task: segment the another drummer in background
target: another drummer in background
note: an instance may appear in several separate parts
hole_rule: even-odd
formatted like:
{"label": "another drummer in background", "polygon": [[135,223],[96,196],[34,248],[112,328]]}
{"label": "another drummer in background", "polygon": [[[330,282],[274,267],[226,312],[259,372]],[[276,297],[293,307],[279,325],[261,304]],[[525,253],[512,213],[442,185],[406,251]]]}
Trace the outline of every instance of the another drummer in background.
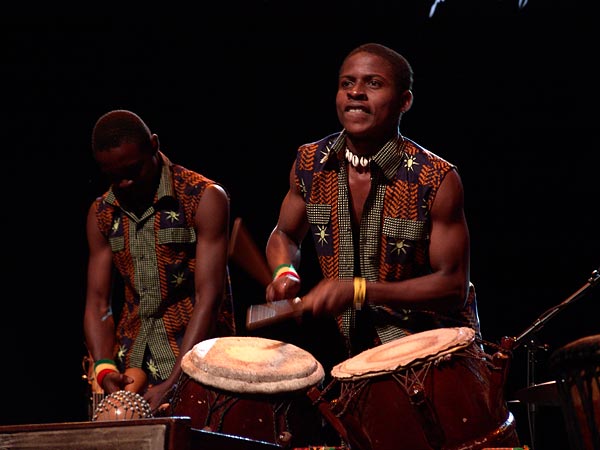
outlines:
{"label": "another drummer in background", "polygon": [[335,108],[343,130],[299,147],[289,175],[289,189],[282,202],[277,223],[267,242],[266,255],[275,278],[266,288],[266,300],[291,299],[303,292],[298,271],[301,258],[301,243],[309,231],[313,239],[323,278],[302,296],[303,307],[315,317],[335,316],[349,357],[380,344],[414,333],[436,328],[466,326],[480,333],[474,286],[470,282],[470,239],[464,210],[463,185],[454,165],[400,133],[400,120],[413,104],[413,71],[408,61],[394,50],[376,43],[367,43],[352,50],[343,61],[339,74]]}
{"label": "another drummer in background", "polygon": [[[230,211],[229,195],[222,185],[198,173],[171,162],[161,150],[158,137],[137,114],[126,110],[112,110],[101,116],[94,125],[91,142],[94,159],[110,183],[107,191],[92,203],[87,216],[87,235],[89,250],[84,328],[86,344],[95,364],[95,378],[106,395],[124,389],[136,380],[128,375],[131,368],[142,369],[147,378],[140,393],[155,412],[169,397],[181,373],[180,361],[183,355],[197,343],[208,338],[235,334],[231,287],[227,263]],[[124,290],[123,309],[115,312],[119,320],[115,327],[111,304],[112,288],[118,276],[123,280]]]}

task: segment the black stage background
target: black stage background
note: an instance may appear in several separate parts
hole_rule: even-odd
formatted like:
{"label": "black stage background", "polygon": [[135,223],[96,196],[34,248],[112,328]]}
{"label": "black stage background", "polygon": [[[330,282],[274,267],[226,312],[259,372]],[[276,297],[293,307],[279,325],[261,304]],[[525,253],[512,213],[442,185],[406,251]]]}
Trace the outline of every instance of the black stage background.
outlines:
{"label": "black stage background", "polygon": [[[163,150],[172,159],[222,182],[232,195],[232,219],[240,216],[261,249],[275,222],[297,145],[339,130],[334,105],[337,70],[345,53],[362,42],[380,41],[407,55],[415,70],[414,105],[403,121],[402,133],[458,165],[466,189],[466,207],[472,239],[472,279],[477,288],[484,337],[491,342],[523,333],[546,309],[558,305],[586,283],[600,262],[596,206],[598,177],[596,18],[580,2],[531,0],[520,8],[517,0],[446,0],[429,16],[433,1],[398,2],[351,1],[325,8],[303,2],[245,2],[241,8],[229,3],[213,11],[169,8],[131,13],[116,9],[93,14],[25,12],[0,18],[3,160],[2,192],[4,317],[1,335],[3,401],[0,424],[38,423],[87,420],[87,405],[81,364],[85,351],[82,334],[86,248],[84,226],[88,203],[105,188],[90,158],[89,139],[95,119],[108,110],[122,107],[137,111],[160,137]],[[599,295],[591,289],[550,321],[536,336],[548,349],[536,352],[535,382],[549,381],[547,360],[553,350],[576,339],[600,333],[597,316]],[[536,450],[565,448],[561,413],[557,407],[541,406],[536,417]],[[300,338],[296,325],[266,330],[264,334],[302,344],[327,365],[328,324],[309,323],[309,338]],[[235,265],[231,272],[241,321],[247,305],[263,301],[263,288]],[[527,349],[516,350],[507,387],[507,398],[527,384]],[[513,403],[524,443],[531,445],[524,405]],[[305,265],[301,268],[307,283],[317,278]],[[307,261],[313,257],[307,244]]]}

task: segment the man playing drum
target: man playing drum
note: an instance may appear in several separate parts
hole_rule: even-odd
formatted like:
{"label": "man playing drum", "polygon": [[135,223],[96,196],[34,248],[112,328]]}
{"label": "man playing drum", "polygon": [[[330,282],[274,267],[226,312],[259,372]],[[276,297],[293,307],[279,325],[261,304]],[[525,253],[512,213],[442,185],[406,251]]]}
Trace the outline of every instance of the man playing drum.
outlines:
{"label": "man playing drum", "polygon": [[[289,174],[289,189],[282,202],[277,223],[267,242],[266,255],[274,278],[266,289],[266,301],[292,299],[314,317],[335,317],[348,357],[353,358],[380,348],[385,351],[372,356],[379,360],[398,354],[398,349],[388,347],[420,333],[445,329],[468,330],[464,345],[481,339],[475,292],[470,279],[470,238],[464,210],[464,194],[461,179],[454,165],[400,133],[402,115],[411,108],[413,73],[410,63],[395,51],[380,44],[369,43],[353,49],[343,61],[338,77],[336,108],[342,130],[313,142],[300,146]],[[440,396],[434,383],[442,378],[451,387],[469,375],[480,383],[491,374],[480,346],[450,355],[445,343],[438,351],[457,360],[461,370],[452,370],[455,362],[438,365],[436,354],[423,365],[411,368],[400,377],[393,373],[394,364],[382,372],[394,379],[391,386],[365,382],[341,391],[357,403],[344,402],[341,415],[359,448],[419,450],[459,445],[463,448],[481,448],[493,443],[509,444],[518,443],[511,416],[488,382],[463,396],[470,405],[462,410],[456,398]],[[298,268],[301,260],[301,244],[309,231],[313,238],[323,279],[303,293]],[[415,340],[407,349],[424,342],[438,342],[449,336],[445,335]],[[407,411],[396,411],[400,396],[411,396]],[[360,372],[343,374],[350,382],[370,376]],[[448,400],[445,404],[435,404],[432,394]],[[410,387],[393,388],[401,377]],[[362,395],[365,384],[371,384],[370,394]],[[455,332],[450,331],[450,341],[454,346]],[[390,404],[372,405],[382,399]],[[452,423],[442,422],[452,414]],[[442,370],[451,370],[449,378]],[[411,409],[418,402],[419,410]]]}
{"label": "man playing drum", "polygon": [[289,190],[282,202],[278,221],[267,242],[266,253],[269,264],[274,271],[274,279],[266,290],[267,301],[295,298],[301,290],[300,278],[295,268],[300,264],[300,244],[308,231],[313,238],[324,279],[302,297],[304,308],[315,316],[334,315],[347,342],[348,357],[367,349],[413,333],[441,327],[468,326],[480,334],[474,289],[469,279],[469,234],[464,212],[463,187],[455,166],[399,133],[402,115],[412,106],[412,68],[403,56],[380,44],[367,44],[354,49],[345,59],[340,70],[336,101],[337,115],[344,130],[300,147],[291,169]]}
{"label": "man playing drum", "polygon": [[[204,339],[236,333],[231,286],[227,262],[230,199],[227,190],[217,182],[170,161],[162,151],[158,137],[136,113],[119,109],[107,112],[96,121],[92,133],[92,153],[99,168],[110,184],[106,191],[90,205],[87,218],[88,262],[86,300],[83,322],[86,344],[94,363],[94,379],[106,395],[112,394],[138,383],[130,369],[136,369],[148,379],[140,392],[155,413],[169,399],[181,373],[181,357],[197,343]],[[123,300],[114,320],[112,307],[114,286],[121,287]]]}

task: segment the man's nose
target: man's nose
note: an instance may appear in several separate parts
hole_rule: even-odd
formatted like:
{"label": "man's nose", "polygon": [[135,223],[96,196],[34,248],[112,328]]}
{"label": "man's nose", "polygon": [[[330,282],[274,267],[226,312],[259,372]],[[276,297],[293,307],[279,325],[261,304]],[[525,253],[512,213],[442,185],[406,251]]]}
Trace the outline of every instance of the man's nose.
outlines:
{"label": "man's nose", "polygon": [[366,97],[364,91],[360,85],[356,84],[352,89],[348,91],[348,97],[353,99]]}

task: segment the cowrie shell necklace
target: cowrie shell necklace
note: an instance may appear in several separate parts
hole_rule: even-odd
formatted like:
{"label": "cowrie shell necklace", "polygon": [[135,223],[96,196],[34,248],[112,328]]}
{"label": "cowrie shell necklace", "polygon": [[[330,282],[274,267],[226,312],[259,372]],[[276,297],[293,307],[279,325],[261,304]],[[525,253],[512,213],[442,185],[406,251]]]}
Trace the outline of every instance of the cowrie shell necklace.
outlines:
{"label": "cowrie shell necklace", "polygon": [[356,168],[360,166],[364,167],[368,166],[372,158],[373,157],[369,157],[359,156],[351,152],[350,149],[346,148],[345,155],[346,158],[350,164]]}

